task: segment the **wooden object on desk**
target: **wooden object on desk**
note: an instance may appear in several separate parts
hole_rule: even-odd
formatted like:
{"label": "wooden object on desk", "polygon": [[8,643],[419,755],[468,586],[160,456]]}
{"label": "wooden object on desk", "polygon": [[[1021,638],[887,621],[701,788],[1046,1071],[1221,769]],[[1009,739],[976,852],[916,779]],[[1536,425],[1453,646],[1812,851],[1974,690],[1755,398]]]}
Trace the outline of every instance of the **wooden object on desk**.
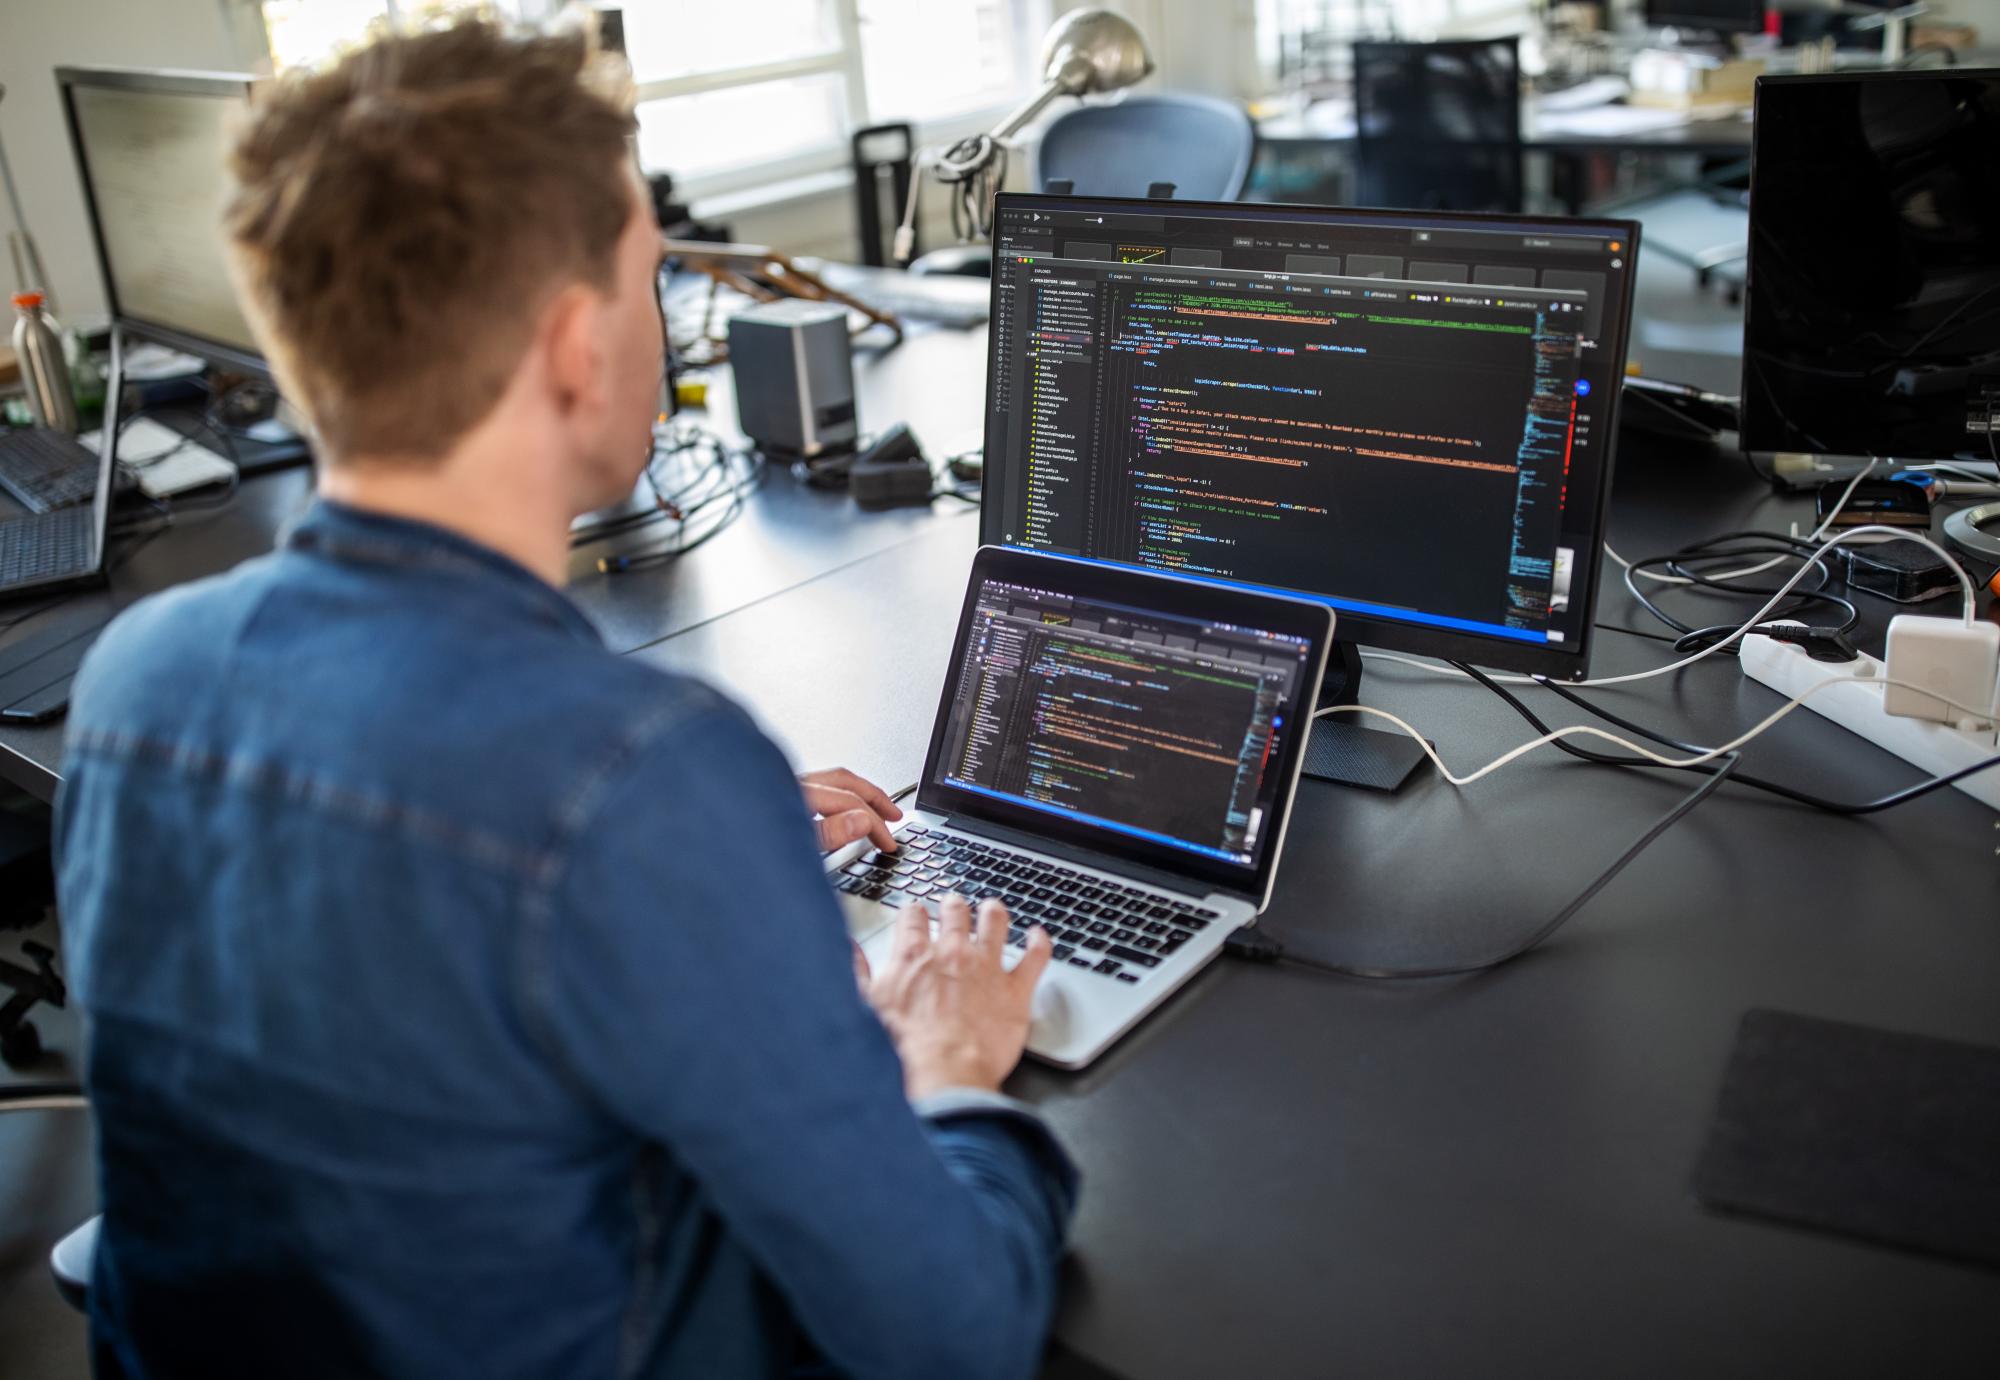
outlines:
{"label": "wooden object on desk", "polygon": [[1628,104],[1689,111],[1714,108],[1750,108],[1757,78],[1766,70],[1762,59],[1717,58],[1702,54],[1670,50],[1649,49],[1637,55],[1632,64],[1630,78],[1632,88]]}
{"label": "wooden object on desk", "polygon": [[762,303],[789,297],[838,303],[864,319],[851,333],[857,336],[876,325],[888,328],[896,342],[903,338],[903,327],[896,315],[873,307],[829,285],[781,251],[763,246],[666,239],[662,242],[667,253],[684,266],[709,276],[710,287],[700,332],[711,351],[707,362],[721,362],[726,356],[726,321],[719,329],[713,318],[716,299],[721,288],[726,286]]}
{"label": "wooden object on desk", "polygon": [[20,377],[19,364],[13,351],[10,346],[0,345],[0,388],[8,387],[18,382]]}

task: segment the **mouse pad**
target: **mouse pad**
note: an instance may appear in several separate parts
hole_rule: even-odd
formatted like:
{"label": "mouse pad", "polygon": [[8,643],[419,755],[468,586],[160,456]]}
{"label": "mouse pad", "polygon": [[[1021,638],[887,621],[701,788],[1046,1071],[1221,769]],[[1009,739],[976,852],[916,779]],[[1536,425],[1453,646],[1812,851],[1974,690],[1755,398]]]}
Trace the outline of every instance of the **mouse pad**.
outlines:
{"label": "mouse pad", "polygon": [[1766,1010],[1752,1010],[1742,1020],[1711,1132],[1693,1178],[1695,1195],[1710,1205],[1883,1243],[2000,1266],[2000,1050]]}

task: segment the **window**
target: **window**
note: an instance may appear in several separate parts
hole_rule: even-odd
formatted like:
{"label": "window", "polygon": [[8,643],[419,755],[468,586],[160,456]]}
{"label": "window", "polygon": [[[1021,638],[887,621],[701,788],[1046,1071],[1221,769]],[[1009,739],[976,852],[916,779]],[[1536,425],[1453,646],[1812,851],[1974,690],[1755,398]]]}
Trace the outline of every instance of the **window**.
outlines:
{"label": "window", "polygon": [[372,24],[393,16],[412,18],[475,11],[514,14],[519,6],[479,0],[263,0],[262,11],[268,47],[274,71],[321,62],[366,37]]}
{"label": "window", "polygon": [[1024,98],[1032,83],[1033,50],[1048,21],[1048,0],[739,0],[734,6],[710,0],[626,0],[623,17],[627,48],[639,84],[640,158],[645,167],[673,172],[695,195],[735,190],[780,178],[846,166],[849,133],[868,124],[909,120],[927,142],[991,124],[1001,110]]}
{"label": "window", "polygon": [[[690,195],[710,195],[847,166],[849,133],[868,124],[909,120],[927,144],[987,127],[1035,86],[1033,65],[1050,16],[1050,0],[625,0],[595,7],[617,15],[638,87],[639,156],[646,169],[671,171]],[[316,62],[359,40],[383,17],[477,11],[534,19],[560,8],[559,0],[265,0],[262,6],[274,67]]]}

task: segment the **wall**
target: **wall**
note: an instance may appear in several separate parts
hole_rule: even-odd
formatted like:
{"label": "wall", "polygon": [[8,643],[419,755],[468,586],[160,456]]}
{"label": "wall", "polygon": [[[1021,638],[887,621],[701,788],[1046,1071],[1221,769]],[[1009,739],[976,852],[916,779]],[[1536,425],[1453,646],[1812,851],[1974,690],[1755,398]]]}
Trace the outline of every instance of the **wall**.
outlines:
{"label": "wall", "polygon": [[[253,14],[240,0],[0,0],[0,81],[7,91],[0,103],[0,129],[27,217],[36,237],[66,323],[102,322],[105,306],[80,187],[75,172],[52,73],[57,65],[109,65],[243,71],[244,20]],[[12,269],[0,258],[0,280],[13,292]],[[11,216],[0,206],[0,226],[11,229]]]}

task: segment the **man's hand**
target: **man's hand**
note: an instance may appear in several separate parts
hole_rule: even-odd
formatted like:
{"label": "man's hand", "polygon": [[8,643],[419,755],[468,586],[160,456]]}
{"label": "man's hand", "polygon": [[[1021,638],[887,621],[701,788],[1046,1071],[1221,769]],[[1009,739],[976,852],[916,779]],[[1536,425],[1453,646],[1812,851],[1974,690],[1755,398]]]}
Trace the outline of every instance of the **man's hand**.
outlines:
{"label": "man's hand", "polygon": [[817,817],[816,822],[822,851],[829,853],[865,837],[883,851],[893,851],[897,846],[888,825],[904,816],[882,789],[847,769],[833,769],[802,774],[800,781],[807,806]]}
{"label": "man's hand", "polygon": [[954,1086],[996,1091],[1020,1059],[1027,1038],[1034,987],[1051,959],[1052,940],[1038,925],[1030,930],[1024,957],[1011,973],[1002,966],[1009,917],[1003,905],[990,899],[981,904],[976,930],[967,900],[955,894],[942,901],[937,937],[933,938],[926,908],[914,902],[900,912],[884,967],[867,982],[867,996],[892,1036],[904,1066],[906,1094],[913,1101]]}

